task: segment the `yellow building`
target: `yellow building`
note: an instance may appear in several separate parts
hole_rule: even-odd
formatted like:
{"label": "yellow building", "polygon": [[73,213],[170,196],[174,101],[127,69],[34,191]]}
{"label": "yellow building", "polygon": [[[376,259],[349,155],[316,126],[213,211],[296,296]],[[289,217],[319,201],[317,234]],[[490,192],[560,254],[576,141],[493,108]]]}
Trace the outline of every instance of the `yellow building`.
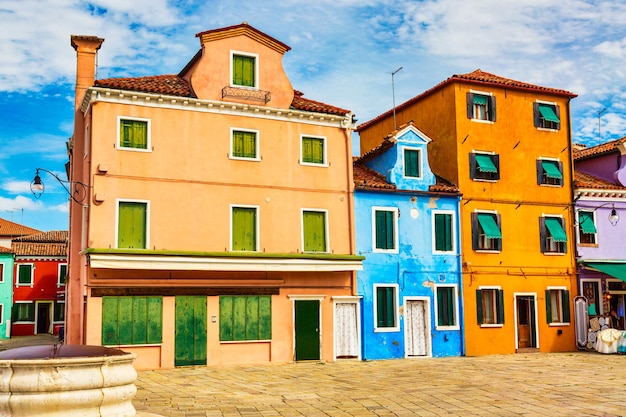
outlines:
{"label": "yellow building", "polygon": [[398,125],[411,121],[432,139],[429,150],[429,163],[434,172],[455,182],[463,195],[461,212],[465,354],[470,355],[539,351],[546,352],[576,350],[571,298],[575,293],[575,261],[573,240],[570,102],[576,95],[567,91],[524,83],[477,70],[471,73],[454,76],[397,107],[359,126],[362,154],[378,145],[387,133],[394,130],[394,121]]}
{"label": "yellow building", "polygon": [[95,56],[104,39],[91,36],[72,36],[72,45],[77,52],[76,126],[70,143],[71,179],[88,185],[88,194],[82,204],[72,204],[66,340],[70,343],[102,344],[137,353],[136,368],[159,368],[193,364],[260,363],[359,357],[357,298],[355,294],[355,271],[361,268],[361,257],[355,256],[351,136],[352,112],[306,98],[294,90],[281,65],[288,46],[245,23],[197,34],[202,48],[179,74],[94,80]]}

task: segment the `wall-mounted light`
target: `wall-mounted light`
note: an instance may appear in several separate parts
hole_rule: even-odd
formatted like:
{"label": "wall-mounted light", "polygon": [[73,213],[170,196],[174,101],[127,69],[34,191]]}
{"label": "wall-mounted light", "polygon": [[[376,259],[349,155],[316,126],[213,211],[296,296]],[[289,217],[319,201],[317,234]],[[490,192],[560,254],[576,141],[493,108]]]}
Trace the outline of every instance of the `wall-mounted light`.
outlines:
{"label": "wall-mounted light", "polygon": [[616,226],[619,220],[619,216],[616,210],[613,205],[611,212],[608,219],[611,224],[611,225]]}
{"label": "wall-mounted light", "polygon": [[72,200],[78,203],[82,203],[86,198],[88,194],[88,190],[89,186],[79,181],[69,181],[63,180],[58,176],[50,171],[42,168],[37,168],[35,176],[30,186],[31,191],[36,198],[40,198],[45,190],[44,184],[39,174],[40,171],[46,172],[59,182]]}
{"label": "wall-mounted light", "polygon": [[578,206],[577,212],[584,211],[591,211],[595,212],[599,209],[606,206],[611,205],[612,208],[608,217],[609,222],[612,226],[616,226],[620,219],[619,213],[617,211],[614,206],[614,203],[605,203],[603,204],[598,206],[592,207],[584,207]]}

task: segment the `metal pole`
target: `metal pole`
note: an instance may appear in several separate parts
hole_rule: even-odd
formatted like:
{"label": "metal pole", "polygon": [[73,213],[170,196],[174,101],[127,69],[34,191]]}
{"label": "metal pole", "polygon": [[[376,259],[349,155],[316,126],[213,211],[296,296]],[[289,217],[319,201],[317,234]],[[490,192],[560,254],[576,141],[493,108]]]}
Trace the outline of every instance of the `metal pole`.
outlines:
{"label": "metal pole", "polygon": [[393,109],[394,128],[394,132],[397,129],[396,118],[395,92],[394,79],[395,74],[399,72],[399,71],[403,69],[403,67],[399,67],[399,68],[391,73],[392,79],[392,89]]}
{"label": "metal pole", "polygon": [[602,110],[597,112],[598,116],[598,130],[599,140],[601,140],[601,120],[600,118],[603,113],[608,109],[606,107],[602,109]]}

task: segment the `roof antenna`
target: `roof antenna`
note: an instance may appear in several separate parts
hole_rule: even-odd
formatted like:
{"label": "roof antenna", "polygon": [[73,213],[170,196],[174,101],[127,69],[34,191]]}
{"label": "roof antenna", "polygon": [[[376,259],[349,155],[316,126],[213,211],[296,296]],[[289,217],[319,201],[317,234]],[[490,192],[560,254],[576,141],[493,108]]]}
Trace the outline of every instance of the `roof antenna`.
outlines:
{"label": "roof antenna", "polygon": [[403,67],[399,67],[399,68],[391,73],[392,81],[392,88],[393,108],[394,129],[394,132],[397,128],[396,119],[396,113],[395,96],[394,76],[397,73],[404,68]]}

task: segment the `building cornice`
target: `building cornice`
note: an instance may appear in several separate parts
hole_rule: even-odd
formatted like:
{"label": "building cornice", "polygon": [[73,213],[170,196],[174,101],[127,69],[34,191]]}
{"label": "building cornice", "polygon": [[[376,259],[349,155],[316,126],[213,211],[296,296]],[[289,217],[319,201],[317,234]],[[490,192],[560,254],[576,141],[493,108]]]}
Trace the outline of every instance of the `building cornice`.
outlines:
{"label": "building cornice", "polygon": [[352,126],[352,113],[343,116],[324,113],[310,112],[300,110],[269,107],[244,103],[210,100],[150,93],[95,87],[89,87],[81,104],[81,111],[86,114],[93,103],[100,102],[150,107],[202,112],[217,114],[271,119],[280,121],[319,125],[346,129]]}

